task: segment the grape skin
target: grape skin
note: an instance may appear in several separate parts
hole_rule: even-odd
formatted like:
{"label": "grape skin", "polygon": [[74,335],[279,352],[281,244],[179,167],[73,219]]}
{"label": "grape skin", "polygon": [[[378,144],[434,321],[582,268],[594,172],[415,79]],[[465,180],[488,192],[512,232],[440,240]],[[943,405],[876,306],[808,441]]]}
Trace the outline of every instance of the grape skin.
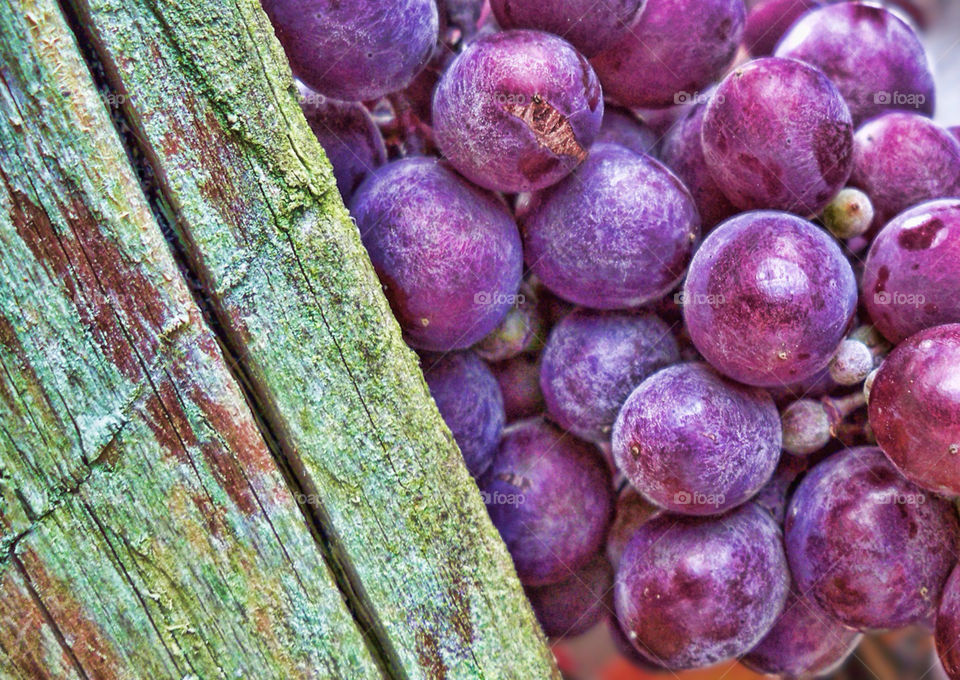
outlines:
{"label": "grape skin", "polygon": [[960,547],[960,530],[955,509],[945,500],[927,492],[901,476],[877,447],[845,449],[815,466],[802,481],[791,499],[785,526],[785,543],[791,569],[799,590],[814,600],[825,612],[848,627],[859,630],[889,629],[932,622],[939,596]]}

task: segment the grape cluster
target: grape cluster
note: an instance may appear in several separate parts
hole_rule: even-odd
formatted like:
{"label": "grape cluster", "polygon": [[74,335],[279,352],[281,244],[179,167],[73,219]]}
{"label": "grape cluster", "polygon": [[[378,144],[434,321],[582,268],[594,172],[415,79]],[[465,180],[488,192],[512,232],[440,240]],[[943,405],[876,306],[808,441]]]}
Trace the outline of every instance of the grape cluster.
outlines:
{"label": "grape cluster", "polygon": [[935,93],[931,62],[910,17],[876,2],[810,0],[262,0],[295,74],[305,117],[320,140],[406,342],[417,351],[429,389],[464,458],[546,635],[556,639],[575,636],[604,621],[623,656],[644,669],[686,670],[736,658],[758,672],[793,678],[822,677],[842,665],[867,633],[918,625],[932,631],[946,675],[960,680],[960,526],[953,500],[960,497],[960,131],[934,123]]}

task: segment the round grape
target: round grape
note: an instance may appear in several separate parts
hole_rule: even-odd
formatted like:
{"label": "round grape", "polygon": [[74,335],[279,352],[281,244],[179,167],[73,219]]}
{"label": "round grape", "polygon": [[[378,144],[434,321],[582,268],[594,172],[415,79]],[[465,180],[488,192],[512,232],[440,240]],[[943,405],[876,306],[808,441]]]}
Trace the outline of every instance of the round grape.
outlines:
{"label": "round grape", "polygon": [[351,210],[371,259],[408,342],[417,348],[440,351],[469,347],[493,330],[505,315],[517,293],[522,273],[521,243],[515,223],[506,208],[493,197],[470,185],[440,163],[426,158],[408,158],[381,167],[362,184],[352,199]]}
{"label": "round grape", "polygon": [[571,43],[585,56],[589,57],[611,46],[628,34],[630,27],[643,10],[646,0],[611,0],[598,3],[591,0],[491,0],[491,7],[500,26],[505,29],[537,29],[558,35]]}
{"label": "round grape", "polygon": [[863,301],[874,324],[888,340],[897,343],[923,329],[942,324],[960,322],[960,238],[960,199],[943,199],[918,205],[897,216],[876,237],[868,253],[862,279]]}
{"label": "round grape", "polygon": [[749,385],[773,386],[797,383],[825,369],[844,337],[852,319],[857,300],[856,282],[850,265],[834,239],[813,224],[791,214],[760,210],[732,218],[710,233],[691,262],[683,294],[685,319],[691,339],[699,351],[718,371]]}
{"label": "round grape", "polygon": [[813,467],[792,496],[785,525],[785,542],[790,565],[799,590],[814,600],[829,615],[850,628],[861,630],[896,628],[930,621],[960,544],[960,528],[954,506],[903,478],[876,447],[845,449]]}
{"label": "round grape", "polygon": [[646,8],[622,40],[593,58],[592,62],[598,73],[606,93],[622,105],[631,108],[657,108],[689,103],[701,89],[718,78],[731,61],[743,34],[746,12],[743,0],[648,0]]}
{"label": "round grape", "polygon": [[278,38],[285,50],[294,74],[313,89],[327,96],[348,101],[371,100],[406,87],[430,59],[438,39],[439,19],[435,0],[354,0],[350,2],[329,2],[325,0],[263,0],[262,6],[272,22]]}
{"label": "round grape", "polygon": [[600,128],[603,106],[600,84],[586,59],[564,40],[550,34],[528,30],[513,30],[481,37],[468,44],[443,75],[434,93],[433,112],[434,133],[442,154],[468,179],[486,188],[511,193],[539,190],[556,183],[583,161]]}
{"label": "round grape", "polygon": [[770,479],[777,465],[781,449],[780,419],[772,399],[764,390],[740,385],[717,374],[705,363],[685,363],[666,368],[649,377],[632,392],[617,417],[612,438],[613,451],[617,466],[646,498],[673,512],[695,515],[719,514],[743,503],[756,494]]}
{"label": "round grape", "polygon": [[771,517],[753,504],[747,504],[724,516],[705,518],[662,515],[641,526],[629,542],[615,577],[614,599],[616,611],[626,635],[640,653],[656,663],[675,670],[704,666],[747,653],[770,630],[783,609],[789,591],[789,573],[781,542],[781,533]]}
{"label": "round grape", "polygon": [[568,301],[595,309],[622,309],[636,307],[662,297],[679,283],[699,235],[699,218],[692,198],[679,179],[657,161],[614,144],[598,144],[584,164],[570,177],[541,194],[539,202],[522,220],[526,260],[530,268],[548,289]]}
{"label": "round grape", "polygon": [[633,389],[648,376],[663,367],[678,361],[679,351],[669,327],[654,314],[607,313],[578,310],[565,317],[551,331],[541,358],[540,381],[549,415],[560,427],[588,440],[608,440],[613,424],[622,405]]}
{"label": "round grape", "polygon": [[795,24],[776,48],[775,55],[802,60],[822,70],[836,86],[848,104],[855,125],[893,109],[909,109],[914,112],[932,115],[934,108],[934,82],[930,64],[923,46],[911,27],[888,9],[869,2],[839,2],[808,13]]}
{"label": "round grape", "polygon": [[537,355],[521,354],[508,360],[492,363],[490,367],[500,386],[503,397],[507,422],[512,422],[542,413],[546,407],[540,390],[539,373],[539,361]]}
{"label": "round grape", "polygon": [[563,433],[554,426],[538,418],[513,424],[504,431],[498,451],[490,468],[480,484],[488,512],[510,552],[521,583],[528,586],[548,585],[563,580],[588,563],[602,546],[612,517],[613,493],[609,469],[594,446]]}
{"label": "round grape", "polygon": [[870,197],[875,213],[871,234],[875,233],[899,213],[921,202],[960,195],[960,142],[945,129],[924,116],[908,113],[895,112],[883,115],[868,122],[857,130],[854,141],[854,165],[849,184],[864,191]]}
{"label": "round grape", "polygon": [[960,496],[960,324],[949,324],[924,330],[910,337],[895,348],[880,367],[870,389],[869,404],[869,420],[879,446],[906,477],[926,489],[951,496]]}
{"label": "round grape", "polygon": [[724,79],[707,105],[702,127],[702,142],[705,161],[716,183],[734,205],[744,210],[769,208],[793,212],[803,216],[818,214],[847,182],[853,163],[853,126],[849,109],[837,89],[820,70],[797,60],[766,57],[748,63],[734,70]]}

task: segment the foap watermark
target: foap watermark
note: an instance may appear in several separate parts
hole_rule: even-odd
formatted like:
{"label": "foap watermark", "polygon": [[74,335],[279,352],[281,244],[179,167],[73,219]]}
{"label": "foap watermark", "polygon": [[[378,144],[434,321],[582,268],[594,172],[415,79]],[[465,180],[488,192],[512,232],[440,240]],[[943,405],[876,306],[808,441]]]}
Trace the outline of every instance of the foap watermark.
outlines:
{"label": "foap watermark", "polygon": [[874,294],[875,304],[883,305],[922,307],[926,301],[925,296],[921,294],[905,293],[894,291],[881,291]]}
{"label": "foap watermark", "polygon": [[715,294],[689,293],[684,290],[673,295],[675,303],[681,306],[706,305],[713,307],[725,304],[725,298],[723,294]]}
{"label": "foap watermark", "polygon": [[682,505],[687,505],[717,507],[725,505],[725,498],[724,494],[706,494],[698,492],[679,491],[674,496],[675,503]]}
{"label": "foap watermark", "polygon": [[491,492],[482,490],[481,494],[484,504],[489,506],[494,505],[519,506],[526,502],[524,493],[505,493],[497,491]]}
{"label": "foap watermark", "polygon": [[530,103],[530,99],[525,94],[509,93],[499,93],[492,95],[493,101],[500,106],[525,106]]}
{"label": "foap watermark", "polygon": [[875,104],[887,106],[894,106],[904,108],[911,108],[918,109],[925,105],[927,100],[926,96],[921,93],[908,93],[880,91],[873,94],[873,100]]}
{"label": "foap watermark", "polygon": [[679,91],[674,94],[674,105],[701,104],[708,103],[714,99],[719,103],[723,103],[724,96],[713,91],[701,92],[695,92]]}
{"label": "foap watermark", "polygon": [[925,493],[912,493],[890,492],[881,494],[877,499],[877,504],[890,505],[923,505],[927,501]]}
{"label": "foap watermark", "polygon": [[505,305],[518,306],[524,304],[526,298],[522,293],[512,294],[506,294],[499,292],[480,291],[474,295],[474,303],[478,305]]}

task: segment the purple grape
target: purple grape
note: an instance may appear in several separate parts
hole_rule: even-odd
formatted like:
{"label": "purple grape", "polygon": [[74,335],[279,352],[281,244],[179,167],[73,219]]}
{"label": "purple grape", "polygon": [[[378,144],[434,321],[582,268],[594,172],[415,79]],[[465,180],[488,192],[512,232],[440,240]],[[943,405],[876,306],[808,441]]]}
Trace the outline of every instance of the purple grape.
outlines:
{"label": "purple grape", "polygon": [[539,381],[539,364],[537,355],[521,354],[511,359],[490,364],[490,367],[498,382],[503,396],[504,406],[507,422],[511,422],[540,414],[546,409]]}
{"label": "purple grape", "polygon": [[627,637],[644,656],[672,670],[704,666],[747,653],[770,629],[783,609],[789,589],[789,576],[779,529],[769,515],[752,504],[747,504],[726,515],[707,518],[662,515],[641,526],[628,545],[615,577],[614,606]]}
{"label": "purple grape", "polygon": [[562,581],[550,585],[526,588],[526,593],[543,631],[548,637],[556,639],[574,637],[585,632],[601,621],[612,609],[613,572],[605,557],[597,554],[583,567]]}
{"label": "purple grape", "polygon": [[686,114],[679,119],[664,138],[660,156],[663,162],[675,172],[692,194],[701,218],[704,232],[708,231],[721,222],[739,212],[730,202],[713,179],[705,163],[701,135],[704,115],[706,111],[706,102],[702,102],[691,107]]}
{"label": "purple grape", "polygon": [[790,679],[797,679],[826,676],[837,669],[851,654],[863,638],[862,634],[847,628],[834,620],[824,612],[809,598],[805,597],[792,588],[783,612],[770,631],[742,660],[745,665],[759,673],[775,675]]}
{"label": "purple grape", "polygon": [[655,151],[659,141],[660,136],[642,120],[629,111],[608,106],[605,110],[599,134],[595,140],[595,144],[600,142],[619,144],[639,154],[645,154],[656,155]]}
{"label": "purple grape", "polygon": [[939,659],[947,676],[952,680],[960,680],[960,646],[958,642],[960,638],[960,567],[956,567],[952,572],[944,588],[937,614],[935,630],[935,641]]}
{"label": "purple grape", "polygon": [[313,89],[327,96],[348,101],[371,100],[401,89],[410,83],[431,57],[438,38],[438,12],[434,0],[357,0],[348,3],[332,2],[325,0],[262,0],[262,4],[288,57],[294,74]]}
{"label": "purple grape", "polygon": [[798,21],[777,46],[775,56],[802,60],[822,70],[836,86],[848,104],[855,126],[886,111],[905,108],[931,115],[934,109],[934,79],[924,47],[911,27],[888,9],[867,2],[840,2],[812,11]]}
{"label": "purple grape", "polygon": [[690,265],[684,290],[684,315],[690,337],[703,356],[719,371],[743,383],[760,386],[789,385],[806,379],[826,368],[851,323],[857,300],[856,281],[851,267],[834,239],[816,226],[794,215],[770,211],[759,211],[740,215],[720,225],[707,237]]}
{"label": "purple grape", "polygon": [[552,420],[562,428],[584,439],[599,441],[609,439],[613,424],[621,407],[633,388],[654,372],[679,360],[679,351],[669,326],[652,314],[610,313],[579,310],[567,316],[555,326],[550,334],[541,357],[540,381],[548,412]]}
{"label": "purple grape", "polygon": [[782,455],[772,478],[757,494],[753,499],[754,503],[768,512],[778,524],[782,525],[785,519],[787,506],[794,486],[810,466],[810,458],[790,455]]}
{"label": "purple grape", "polygon": [[627,35],[631,26],[644,8],[646,0],[607,0],[598,3],[591,0],[491,0],[491,7],[500,26],[505,29],[536,29],[557,35],[568,41],[584,55],[590,57],[613,45]]}
{"label": "purple grape", "polygon": [[603,106],[600,84],[588,62],[567,43],[556,36],[536,31],[516,30],[484,36],[470,43],[445,72],[435,90],[433,109],[434,134],[443,155],[468,179],[487,188],[511,193],[539,190],[556,183],[583,161],[600,128]]}
{"label": "purple grape", "polygon": [[960,324],[950,324],[927,329],[910,337],[895,348],[880,367],[873,382],[869,399],[869,420],[879,446],[906,477],[923,488],[950,496],[960,496],[960,369]]}
{"label": "purple grape", "polygon": [[563,580],[588,563],[602,546],[612,517],[613,495],[609,469],[594,446],[563,433],[539,417],[511,425],[504,432],[495,459],[480,485],[488,511],[510,552],[521,583],[528,586],[548,585]]}
{"label": "purple grape", "polygon": [[324,150],[332,166],[338,189],[347,202],[364,178],[387,161],[387,152],[381,133],[368,112],[360,103],[339,101],[327,98],[298,82],[301,106],[307,121]]}
{"label": "purple grape", "polygon": [[764,390],[740,385],[717,374],[705,363],[687,363],[668,367],[647,378],[630,394],[616,420],[612,440],[615,463],[639,492],[657,505],[673,512],[692,515],[710,515],[722,513],[749,500],[769,481],[777,465],[781,448],[780,418],[772,399]]}
{"label": "purple grape", "polygon": [[747,16],[743,40],[743,44],[753,57],[759,57],[771,55],[780,40],[796,21],[810,10],[822,6],[821,0],[763,0],[751,8]]}
{"label": "purple grape", "polygon": [[922,204],[900,214],[879,233],[869,251],[863,273],[864,303],[872,321],[885,337],[895,344],[923,329],[942,324],[960,322],[960,238],[960,199],[945,199]]}
{"label": "purple grape", "polygon": [[459,447],[469,471],[476,478],[483,474],[489,466],[495,454],[505,419],[502,395],[496,379],[486,364],[473,353],[466,351],[438,355],[424,354],[421,364],[431,394],[445,422],[451,431]]}
{"label": "purple grape", "polygon": [[530,268],[548,289],[570,302],[597,309],[621,309],[639,306],[663,296],[679,283],[699,234],[699,219],[692,197],[677,178],[659,162],[615,144],[596,144],[587,161],[570,177],[541,194],[538,204],[522,220],[526,260]]}
{"label": "purple grape", "polygon": [[853,161],[853,126],[849,110],[838,90],[820,70],[797,60],[768,57],[750,62],[734,70],[724,79],[707,105],[702,126],[702,139],[705,161],[716,183],[734,205],[744,210],[769,208],[789,211],[804,216],[819,214],[849,179]]}
{"label": "purple grape", "polygon": [[616,500],[614,518],[609,530],[606,543],[606,556],[613,568],[617,569],[627,545],[637,529],[651,519],[661,514],[662,510],[648,501],[633,487],[628,484],[623,487],[619,493]]}
{"label": "purple grape", "polygon": [[425,158],[410,158],[387,164],[373,173],[356,192],[350,208],[394,312],[410,344],[421,349],[441,351],[469,347],[493,330],[505,315],[517,293],[522,273],[522,257],[519,233],[507,209],[493,197],[473,187],[437,161]]}
{"label": "purple grape", "polygon": [[960,142],[945,129],[922,115],[894,112],[879,117],[868,122],[857,131],[854,141],[854,165],[849,184],[862,190],[869,196],[875,211],[872,233],[874,234],[899,213],[921,202],[960,195]]}
{"label": "purple grape", "polygon": [[812,598],[827,614],[848,627],[861,630],[895,628],[926,622],[933,616],[939,596],[960,547],[960,530],[955,509],[946,500],[925,492],[901,476],[877,447],[845,449],[815,466],[802,481],[792,497],[785,525],[785,542],[790,566],[800,592]]}
{"label": "purple grape", "polygon": [[719,77],[732,60],[743,33],[746,12],[743,0],[648,0],[647,5],[637,21],[620,41],[591,60],[607,94],[624,106],[632,108],[644,107],[659,108],[682,103]]}

